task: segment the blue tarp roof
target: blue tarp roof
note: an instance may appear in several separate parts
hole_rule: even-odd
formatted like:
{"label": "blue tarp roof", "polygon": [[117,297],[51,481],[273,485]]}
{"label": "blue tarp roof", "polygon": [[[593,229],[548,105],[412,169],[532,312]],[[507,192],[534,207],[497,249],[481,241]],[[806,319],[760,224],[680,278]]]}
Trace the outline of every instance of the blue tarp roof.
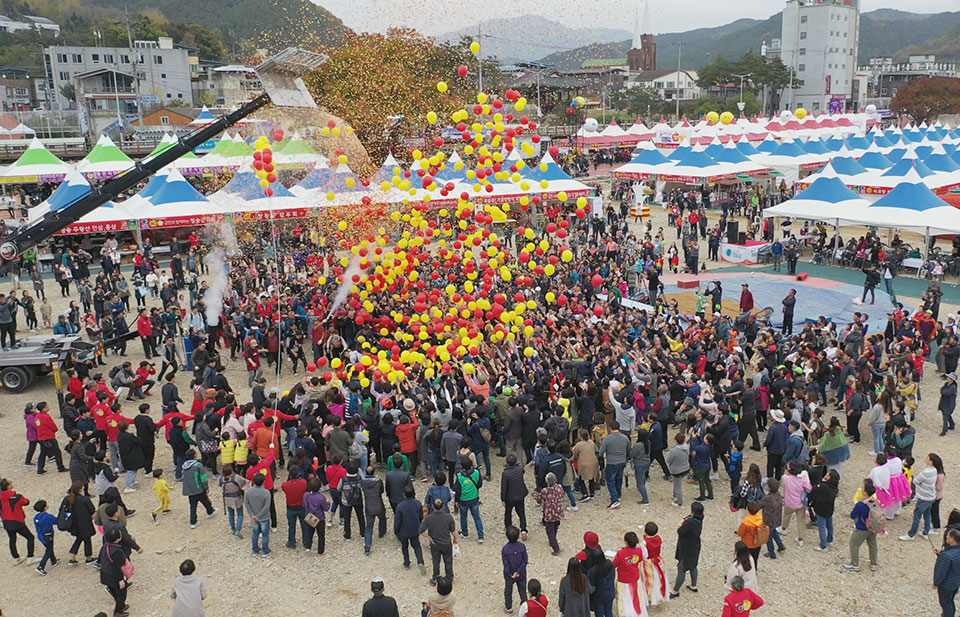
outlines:
{"label": "blue tarp roof", "polygon": [[817,139],[811,139],[802,146],[803,150],[810,154],[824,154],[830,151],[821,140]]}
{"label": "blue tarp roof", "polygon": [[687,155],[677,162],[677,166],[691,167],[694,168],[705,169],[716,165],[717,161],[712,157],[703,151],[690,151]]}
{"label": "blue tarp roof", "polygon": [[208,200],[188,182],[184,179],[180,178],[170,181],[168,176],[160,187],[149,199],[154,205],[161,205],[186,202],[207,202]]}
{"label": "blue tarp roof", "polygon": [[[527,167],[525,176],[537,182],[544,180],[549,182],[563,180],[572,180],[572,177],[567,174],[555,161],[548,153],[542,158],[540,163],[534,166]],[[542,171],[541,166],[546,163],[547,169]],[[662,160],[659,162],[668,162],[661,156]],[[660,152],[653,151],[649,151],[658,154]]]}
{"label": "blue tarp roof", "polygon": [[774,151],[770,152],[770,156],[775,156],[798,157],[803,156],[807,153],[795,142],[786,141],[780,144]]}
{"label": "blue tarp roof", "polygon": [[879,152],[868,152],[858,159],[858,163],[863,167],[870,169],[888,169],[894,165],[886,156]]}
{"label": "blue tarp roof", "polygon": [[821,177],[814,181],[809,187],[798,194],[792,199],[797,200],[802,200],[819,201],[834,204],[856,199],[860,199],[860,196],[847,187],[841,179],[833,177]]}
{"label": "blue tarp roof", "polygon": [[741,141],[736,144],[736,148],[742,153],[747,156],[759,154],[759,151],[746,139],[741,139]]}
{"label": "blue tarp roof", "polygon": [[934,154],[925,158],[924,163],[928,168],[936,172],[951,172],[960,170],[960,166],[947,154]]}
{"label": "blue tarp roof", "polygon": [[855,159],[851,157],[835,157],[828,165],[832,167],[838,174],[852,176],[867,172],[867,169]]}
{"label": "blue tarp roof", "polygon": [[668,163],[669,159],[660,152],[659,149],[654,148],[650,149],[644,149],[629,162],[632,164],[641,164],[654,165]]}
{"label": "blue tarp roof", "polygon": [[323,187],[330,179],[334,172],[328,167],[315,167],[300,181],[299,186],[305,189],[314,189]]}
{"label": "blue tarp roof", "polygon": [[852,150],[865,150],[870,147],[870,143],[865,137],[851,136],[844,141],[847,147]]}
{"label": "blue tarp roof", "polygon": [[916,159],[909,159],[903,158],[881,175],[885,177],[901,177],[909,173],[911,169],[915,169],[918,174],[922,177],[934,176],[934,172],[921,161]]}
{"label": "blue tarp roof", "polygon": [[[220,190],[241,197],[246,201],[265,198],[264,188],[260,186],[260,180],[254,172],[250,171],[239,172]],[[276,197],[293,197],[294,195],[280,183],[276,181],[271,187]]]}
{"label": "blue tarp roof", "polygon": [[929,187],[922,183],[901,183],[889,193],[868,207],[890,207],[919,212],[949,205],[934,194]]}
{"label": "blue tarp roof", "polygon": [[780,144],[774,140],[763,140],[756,148],[757,151],[765,153],[771,153],[778,149]]}
{"label": "blue tarp roof", "polygon": [[694,149],[690,146],[680,146],[674,150],[667,158],[671,160],[677,161],[685,157],[689,153]]}
{"label": "blue tarp roof", "polygon": [[63,181],[60,185],[47,200],[51,211],[57,211],[88,195],[92,189],[88,181],[78,172],[74,171],[70,171],[65,177]]}

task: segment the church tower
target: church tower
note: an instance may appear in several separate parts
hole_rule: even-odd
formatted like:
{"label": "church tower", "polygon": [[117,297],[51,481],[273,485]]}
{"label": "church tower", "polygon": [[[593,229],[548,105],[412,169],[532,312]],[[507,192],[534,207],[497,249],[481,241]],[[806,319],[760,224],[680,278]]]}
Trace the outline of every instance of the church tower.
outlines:
{"label": "church tower", "polygon": [[636,10],[633,40],[632,46],[627,55],[628,67],[631,73],[656,70],[657,66],[656,55],[656,44],[650,30],[649,7],[646,0],[639,0]]}

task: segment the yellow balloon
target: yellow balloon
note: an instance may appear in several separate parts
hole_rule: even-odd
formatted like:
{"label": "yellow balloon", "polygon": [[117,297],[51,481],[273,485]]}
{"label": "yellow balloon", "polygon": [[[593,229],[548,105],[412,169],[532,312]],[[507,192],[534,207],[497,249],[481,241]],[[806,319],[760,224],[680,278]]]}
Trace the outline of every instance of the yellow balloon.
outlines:
{"label": "yellow balloon", "polygon": [[548,292],[545,296],[546,301],[550,303],[552,303],[556,300],[556,296],[554,292]]}
{"label": "yellow balloon", "polygon": [[533,335],[534,331],[534,330],[533,326],[526,326],[524,329],[524,335],[529,337]]}
{"label": "yellow balloon", "polygon": [[331,361],[331,365],[333,369],[338,369],[342,366],[342,362],[340,358],[335,358]]}
{"label": "yellow balloon", "polygon": [[524,355],[527,357],[531,357],[536,354],[533,348],[528,346],[524,350]]}
{"label": "yellow balloon", "polygon": [[260,179],[260,186],[263,188],[268,188],[270,183],[265,179],[262,179],[261,181]]}
{"label": "yellow balloon", "polygon": [[430,124],[434,124],[438,121],[438,117],[436,112],[430,110],[427,114],[427,119]]}
{"label": "yellow balloon", "polygon": [[448,86],[445,81],[441,81],[437,83],[437,90],[442,93],[443,93],[447,92],[448,88]]}
{"label": "yellow balloon", "polygon": [[570,262],[573,258],[573,254],[571,250],[567,249],[566,249],[562,251],[561,255],[561,259],[565,262]]}
{"label": "yellow balloon", "polygon": [[340,231],[344,231],[347,229],[348,225],[346,221],[340,221],[338,224],[338,228]]}
{"label": "yellow balloon", "polygon": [[470,51],[474,54],[478,54],[480,51],[480,43],[475,41],[470,44]]}
{"label": "yellow balloon", "polygon": [[808,114],[808,111],[804,108],[798,108],[794,113],[795,117],[800,120],[804,119]]}
{"label": "yellow balloon", "polygon": [[717,123],[719,120],[719,114],[715,111],[711,111],[706,114],[705,119],[710,123]]}
{"label": "yellow balloon", "polygon": [[726,111],[721,114],[719,118],[721,123],[725,125],[728,125],[732,123],[734,119],[733,112]]}

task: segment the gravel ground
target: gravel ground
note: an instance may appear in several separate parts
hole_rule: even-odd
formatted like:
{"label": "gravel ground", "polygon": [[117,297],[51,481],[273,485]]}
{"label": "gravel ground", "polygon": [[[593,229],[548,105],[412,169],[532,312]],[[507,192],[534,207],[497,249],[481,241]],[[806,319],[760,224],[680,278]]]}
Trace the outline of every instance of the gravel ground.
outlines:
{"label": "gravel ground", "polygon": [[[155,527],[148,514],[156,505],[151,480],[143,480],[141,490],[124,498],[138,513],[128,524],[145,553],[134,558],[137,570],[128,600],[133,615],[152,616],[171,614],[170,589],[182,559],[195,559],[208,591],[207,616],[215,617],[245,614],[321,615],[335,617],[359,616],[372,577],[384,576],[388,594],[397,599],[402,617],[414,616],[433,590],[416,568],[403,571],[399,545],[392,535],[374,541],[372,555],[364,558],[360,538],[345,542],[335,528],[328,530],[326,555],[284,549],[287,528],[281,505],[280,528],[270,539],[275,555],[268,561],[251,558],[247,521],[243,541],[231,536],[225,516],[201,520],[198,528],[190,531],[186,498],[175,494],[172,509]],[[844,573],[851,522],[847,518],[858,478],[865,476],[871,465],[868,442],[853,446],[853,459],[847,463],[837,508],[835,545],[823,554],[814,550],[817,529],[808,530],[806,547],[800,549],[791,538],[779,560],[759,563],[760,593],[768,603],[758,614],[771,616],[826,615],[828,607],[868,616],[890,614],[890,587],[895,585],[897,601],[915,614],[931,615],[937,612],[936,594],[931,587],[934,557],[929,543],[920,539],[911,543],[896,541],[909,527],[912,505],[891,523],[888,535],[880,539],[880,570]],[[567,516],[558,531],[563,556],[552,557],[532,499],[526,505],[532,533],[527,544],[531,559],[528,576],[540,579],[552,605],[568,558],[580,550],[583,532],[596,530],[605,549],[618,549],[623,534],[653,520],[660,525],[670,580],[675,577],[675,529],[689,509],[670,507],[671,486],[654,471],[649,486],[652,504],[641,508],[633,481],[619,510],[607,511],[606,493]],[[93,568],[57,566],[44,579],[25,564],[14,567],[7,556],[0,560],[0,606],[8,617],[88,616],[113,608]],[[494,458],[494,480],[481,488],[486,544],[477,545],[475,531],[462,545],[463,555],[455,561],[457,614],[473,616],[502,614],[502,583],[499,550],[503,542],[502,509],[497,499],[502,459]],[[651,614],[720,614],[723,595],[723,578],[732,556],[738,517],[727,509],[729,490],[722,479],[716,482],[717,502],[706,505],[698,595],[685,591],[680,599],[652,609]],[[67,474],[48,473],[41,477],[22,465],[25,443],[21,411],[26,401],[56,400],[51,379],[34,382],[23,394],[2,394],[0,429],[0,475],[13,479],[18,490],[32,500],[46,499],[54,510],[69,482]],[[929,364],[917,426],[916,459],[933,450],[944,456],[948,477],[942,512],[944,516],[955,503],[955,481],[960,469],[950,451],[960,445],[956,433],[940,439],[936,397],[940,379]],[[244,399],[248,394],[242,362],[230,362],[226,374]],[[171,471],[171,452],[162,441],[158,441],[156,465]],[[72,537],[57,532],[57,556],[64,557]],[[139,343],[132,341],[129,359],[135,363],[143,358]],[[745,463],[765,463],[763,455],[747,450]],[[654,209],[654,227],[666,224],[664,213]],[[182,395],[188,391],[188,375],[177,376]],[[685,486],[687,504],[695,495],[695,486]],[[295,382],[288,374],[280,381],[285,390]],[[135,415],[137,406],[126,402],[124,412]],[[53,297],[55,313],[67,304]],[[418,497],[423,495],[428,484],[417,482]],[[210,491],[214,504],[220,499],[219,489]],[[47,290],[59,296],[52,281],[47,282]],[[159,394],[150,399],[158,408]]]}

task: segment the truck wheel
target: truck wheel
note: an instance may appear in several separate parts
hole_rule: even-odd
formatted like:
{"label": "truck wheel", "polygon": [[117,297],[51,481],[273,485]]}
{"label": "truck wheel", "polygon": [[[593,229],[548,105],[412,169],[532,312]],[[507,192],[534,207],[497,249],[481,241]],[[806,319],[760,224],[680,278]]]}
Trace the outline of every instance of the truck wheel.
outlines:
{"label": "truck wheel", "polygon": [[19,367],[6,367],[0,371],[0,382],[5,390],[12,392],[18,392],[23,390],[28,384],[30,380],[27,372],[23,369]]}

